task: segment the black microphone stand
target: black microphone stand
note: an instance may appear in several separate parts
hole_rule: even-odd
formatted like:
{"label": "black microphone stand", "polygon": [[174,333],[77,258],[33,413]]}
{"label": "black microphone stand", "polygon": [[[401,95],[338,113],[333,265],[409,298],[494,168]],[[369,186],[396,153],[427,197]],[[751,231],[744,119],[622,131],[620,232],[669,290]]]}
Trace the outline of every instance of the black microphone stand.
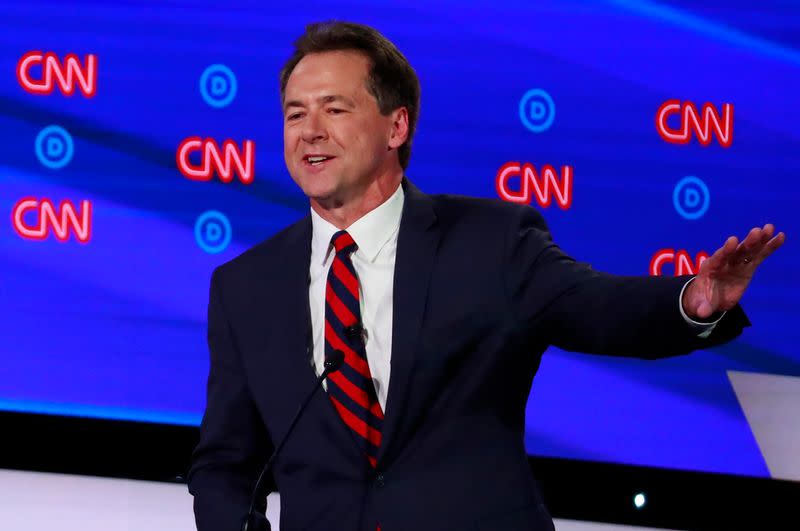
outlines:
{"label": "black microphone stand", "polygon": [[263,491],[266,478],[270,472],[276,458],[292,432],[303,412],[320,387],[323,380],[330,374],[339,370],[344,360],[344,353],[340,350],[336,350],[325,359],[323,371],[316,380],[314,387],[296,413],[286,433],[264,466],[253,490],[249,509],[240,531],[271,531],[271,526],[264,513],[254,510],[259,498],[266,498],[267,493]]}

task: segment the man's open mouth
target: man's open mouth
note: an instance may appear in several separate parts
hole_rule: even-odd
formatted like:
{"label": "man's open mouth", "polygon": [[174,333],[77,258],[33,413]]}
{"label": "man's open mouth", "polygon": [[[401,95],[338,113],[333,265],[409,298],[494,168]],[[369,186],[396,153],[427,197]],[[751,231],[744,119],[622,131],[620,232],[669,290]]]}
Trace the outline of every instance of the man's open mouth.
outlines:
{"label": "man's open mouth", "polygon": [[332,159],[336,157],[326,155],[306,155],[303,160],[308,164],[315,167],[323,165],[327,161]]}

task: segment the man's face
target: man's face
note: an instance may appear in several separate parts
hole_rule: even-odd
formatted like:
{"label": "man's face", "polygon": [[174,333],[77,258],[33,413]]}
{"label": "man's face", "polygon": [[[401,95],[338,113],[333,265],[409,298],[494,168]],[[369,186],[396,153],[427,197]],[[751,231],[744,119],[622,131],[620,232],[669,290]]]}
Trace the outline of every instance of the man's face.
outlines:
{"label": "man's face", "polygon": [[284,154],[287,167],[293,179],[308,197],[315,201],[334,206],[357,199],[376,178],[397,162],[396,150],[389,151],[388,146],[397,142],[392,137],[394,112],[387,116],[381,115],[375,97],[369,93],[366,84],[370,64],[366,55],[353,51],[334,51],[306,55],[295,67],[287,82],[284,94]]}

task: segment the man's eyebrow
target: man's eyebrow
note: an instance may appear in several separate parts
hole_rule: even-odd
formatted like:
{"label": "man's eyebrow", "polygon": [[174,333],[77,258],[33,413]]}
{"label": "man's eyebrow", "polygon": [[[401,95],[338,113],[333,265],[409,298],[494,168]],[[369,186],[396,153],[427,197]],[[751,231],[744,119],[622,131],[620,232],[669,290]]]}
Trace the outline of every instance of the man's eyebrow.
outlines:
{"label": "man's eyebrow", "polygon": [[[318,97],[317,101],[323,104],[336,102],[340,102],[351,108],[355,108],[355,103],[350,99],[342,95],[334,94]],[[297,107],[304,108],[305,104],[298,100],[291,100],[284,103],[284,112],[291,107]]]}
{"label": "man's eyebrow", "polygon": [[303,103],[297,100],[292,100],[284,103],[284,111],[285,111],[290,107],[304,107]]}
{"label": "man's eyebrow", "polygon": [[350,99],[342,95],[335,94],[333,95],[321,96],[318,100],[324,103],[340,102],[350,107],[355,107],[355,103]]}

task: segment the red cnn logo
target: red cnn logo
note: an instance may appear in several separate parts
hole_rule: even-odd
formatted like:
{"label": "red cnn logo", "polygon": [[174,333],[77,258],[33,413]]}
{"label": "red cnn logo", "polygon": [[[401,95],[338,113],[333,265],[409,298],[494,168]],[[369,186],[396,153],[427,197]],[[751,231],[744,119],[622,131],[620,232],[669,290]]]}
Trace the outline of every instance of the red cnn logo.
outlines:
{"label": "red cnn logo", "polygon": [[[76,54],[67,54],[62,64],[57,55],[51,52],[43,53],[39,51],[31,51],[22,56],[17,65],[16,73],[19,84],[29,93],[48,95],[52,93],[56,84],[64,95],[73,96],[77,84],[85,97],[90,98],[96,94],[97,84],[97,56],[93,54],[86,54],[83,65]],[[41,66],[41,78],[33,79],[31,69],[36,66]]]}
{"label": "red cnn logo", "polygon": [[702,264],[709,256],[707,253],[702,251],[697,254],[693,262],[688,252],[684,250],[662,249],[655,253],[651,260],[649,270],[649,274],[653,276],[660,276],[663,274],[662,269],[665,264],[670,263],[674,265],[674,276],[689,275],[697,274]]}
{"label": "red cnn logo", "polygon": [[[552,165],[543,165],[540,177],[533,165],[526,163],[522,166],[517,162],[508,162],[499,169],[496,178],[496,188],[498,196],[506,201],[529,204],[534,196],[540,206],[545,208],[550,206],[554,194],[557,203],[560,208],[565,210],[571,207],[572,202],[573,168],[569,166],[563,166],[560,178]],[[519,190],[514,190],[509,187],[509,180],[514,177],[520,177],[520,185]]]}
{"label": "red cnn logo", "polygon": [[[47,199],[38,200],[30,197],[26,197],[17,202],[12,209],[12,225],[19,236],[25,239],[34,240],[45,240],[52,231],[60,242],[66,242],[71,232],[80,243],[88,243],[91,237],[91,225],[92,203],[88,200],[81,200],[80,205],[80,212],[78,212],[72,202],[68,200],[62,201],[57,209],[51,200]],[[26,223],[25,216],[27,212],[36,212],[38,220],[31,224]]]}
{"label": "red cnn logo", "polygon": [[[693,130],[697,137],[700,144],[706,147],[710,145],[712,128],[720,145],[725,148],[730,147],[733,137],[733,112],[734,108],[732,104],[723,104],[721,114],[710,102],[702,105],[702,115],[693,103],[689,102],[682,103],[676,99],[672,99],[663,103],[659,108],[656,115],[656,128],[661,138],[667,142],[677,144],[688,144]],[[670,116],[678,113],[680,117],[680,127],[676,129],[671,128],[667,122]]]}
{"label": "red cnn logo", "polygon": [[[179,145],[176,156],[178,168],[184,176],[192,180],[201,181],[209,181],[213,176],[215,169],[223,183],[230,183],[233,179],[235,170],[238,174],[239,180],[245,184],[253,183],[254,176],[255,154],[255,142],[246,139],[241,150],[233,140],[225,140],[221,149],[215,140],[208,138],[204,140],[197,136],[187,138]],[[199,166],[193,166],[189,159],[190,154],[196,151],[201,153],[201,161]]]}

